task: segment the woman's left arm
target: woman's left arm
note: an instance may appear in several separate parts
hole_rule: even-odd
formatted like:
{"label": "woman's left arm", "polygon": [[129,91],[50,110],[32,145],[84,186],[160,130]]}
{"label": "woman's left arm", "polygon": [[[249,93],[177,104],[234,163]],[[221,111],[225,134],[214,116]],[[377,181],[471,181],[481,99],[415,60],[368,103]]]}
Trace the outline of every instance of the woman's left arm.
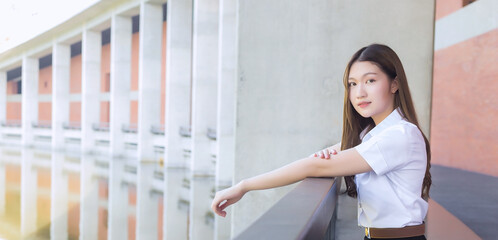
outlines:
{"label": "woman's left arm", "polygon": [[[253,190],[260,190],[278,187],[288,185],[296,182],[302,180],[307,177],[325,177],[346,176],[371,171],[372,169],[359,153],[353,148],[339,152],[332,156],[327,161],[318,157],[309,157],[298,160],[275,170],[253,177],[243,180],[238,184],[228,189],[218,192],[213,200],[212,207],[217,214],[222,215],[226,214],[223,209],[239,200],[246,193]],[[219,205],[226,200],[226,203]]]}

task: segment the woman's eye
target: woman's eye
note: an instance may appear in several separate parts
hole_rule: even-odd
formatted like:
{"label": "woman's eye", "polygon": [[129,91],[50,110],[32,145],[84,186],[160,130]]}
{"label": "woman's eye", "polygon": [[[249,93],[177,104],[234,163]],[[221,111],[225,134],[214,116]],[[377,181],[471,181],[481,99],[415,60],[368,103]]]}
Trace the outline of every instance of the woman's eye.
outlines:
{"label": "woman's eye", "polygon": [[357,84],[353,82],[349,82],[348,84],[351,88],[351,86],[355,86]]}
{"label": "woman's eye", "polygon": [[366,81],[372,83],[376,81],[373,79],[369,79],[370,80]]}

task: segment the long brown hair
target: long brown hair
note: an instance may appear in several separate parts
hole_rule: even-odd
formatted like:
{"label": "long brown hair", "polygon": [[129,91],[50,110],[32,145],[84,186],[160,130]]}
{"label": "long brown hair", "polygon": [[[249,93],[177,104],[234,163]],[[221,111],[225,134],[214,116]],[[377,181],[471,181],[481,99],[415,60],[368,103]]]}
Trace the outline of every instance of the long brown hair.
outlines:
{"label": "long brown hair", "polygon": [[[422,134],[426,145],[427,161],[427,165],[421,193],[422,198],[426,200],[429,198],[429,192],[431,184],[430,164],[431,154],[429,142],[425,135],[420,129],[408,85],[404,69],[398,56],[392,49],[387,46],[379,44],[372,44],[359,50],[351,58],[346,67],[343,80],[345,88],[344,101],[343,130],[341,146],[341,150],[352,148],[361,143],[360,134],[363,130],[370,131],[375,125],[374,121],[370,118],[364,118],[355,110],[349,98],[349,87],[348,80],[351,66],[356,62],[363,61],[368,61],[377,65],[389,78],[391,82],[397,77],[399,87],[395,94],[394,101],[394,109],[400,108],[402,116],[409,122],[417,126]],[[345,176],[345,180],[347,188],[346,192],[351,197],[356,198],[357,194],[356,184],[353,176]]]}

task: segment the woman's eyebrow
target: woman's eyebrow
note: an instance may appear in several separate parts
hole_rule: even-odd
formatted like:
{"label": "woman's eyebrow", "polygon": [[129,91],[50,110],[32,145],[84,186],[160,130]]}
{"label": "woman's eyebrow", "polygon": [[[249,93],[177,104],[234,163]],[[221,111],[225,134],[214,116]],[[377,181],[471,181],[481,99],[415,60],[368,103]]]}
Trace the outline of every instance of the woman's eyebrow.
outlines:
{"label": "woman's eyebrow", "polygon": [[[378,73],[374,72],[368,72],[364,74],[363,74],[362,78],[363,77],[370,74],[375,74],[375,75]],[[355,78],[351,77],[349,77],[348,80],[355,80]]]}

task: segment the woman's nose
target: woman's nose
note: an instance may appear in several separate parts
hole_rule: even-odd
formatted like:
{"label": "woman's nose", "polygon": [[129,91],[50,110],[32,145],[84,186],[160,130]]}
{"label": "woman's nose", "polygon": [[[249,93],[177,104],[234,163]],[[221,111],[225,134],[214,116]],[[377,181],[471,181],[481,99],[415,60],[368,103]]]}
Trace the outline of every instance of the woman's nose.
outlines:
{"label": "woman's nose", "polygon": [[356,92],[356,97],[358,98],[362,98],[366,97],[366,92],[364,86],[362,84],[358,84],[360,85],[357,85]]}

